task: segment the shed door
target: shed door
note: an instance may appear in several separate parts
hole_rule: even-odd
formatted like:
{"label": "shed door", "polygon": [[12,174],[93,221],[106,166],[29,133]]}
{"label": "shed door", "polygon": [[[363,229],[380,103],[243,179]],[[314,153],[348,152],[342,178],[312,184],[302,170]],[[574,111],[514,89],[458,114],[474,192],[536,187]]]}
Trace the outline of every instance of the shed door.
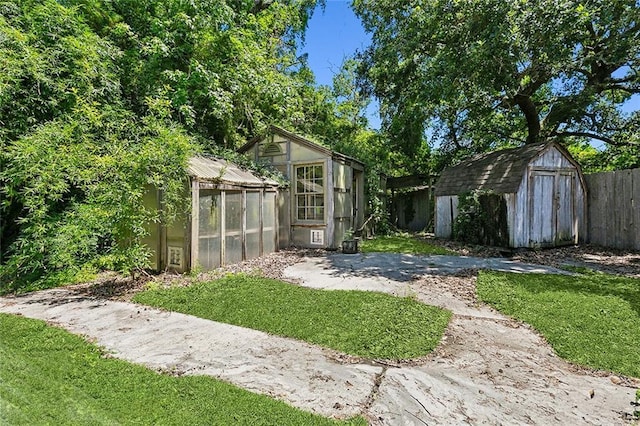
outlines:
{"label": "shed door", "polygon": [[556,177],[557,193],[557,227],[556,244],[570,244],[574,242],[574,204],[573,173],[569,172],[559,172]]}
{"label": "shed door", "polygon": [[574,239],[573,225],[574,221],[574,215],[573,200],[574,196],[573,185],[573,171],[537,171],[533,170],[531,175],[530,200],[531,213],[530,220],[530,246],[538,246],[545,247],[573,243]]}

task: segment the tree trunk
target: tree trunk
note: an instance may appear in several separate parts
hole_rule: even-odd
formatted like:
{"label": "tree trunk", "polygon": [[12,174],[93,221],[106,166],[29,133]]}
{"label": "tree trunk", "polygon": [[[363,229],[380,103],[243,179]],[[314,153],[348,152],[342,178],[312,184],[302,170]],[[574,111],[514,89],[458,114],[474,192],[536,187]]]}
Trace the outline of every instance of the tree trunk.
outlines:
{"label": "tree trunk", "polygon": [[530,97],[526,95],[519,94],[514,97],[515,104],[516,103],[523,113],[526,119],[528,132],[526,142],[524,143],[529,144],[538,142],[540,138],[541,128],[540,120],[537,109]]}

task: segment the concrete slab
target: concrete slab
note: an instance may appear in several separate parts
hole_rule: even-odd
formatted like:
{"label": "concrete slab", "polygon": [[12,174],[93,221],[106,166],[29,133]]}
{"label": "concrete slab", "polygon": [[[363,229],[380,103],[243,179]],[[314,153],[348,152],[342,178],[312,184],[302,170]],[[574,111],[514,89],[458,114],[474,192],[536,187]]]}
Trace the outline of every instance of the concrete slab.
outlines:
{"label": "concrete slab", "polygon": [[342,288],[383,291],[392,293],[397,289],[398,283],[408,283],[421,275],[449,275],[472,269],[488,269],[498,271],[520,273],[538,273],[571,274],[566,271],[546,266],[529,264],[502,258],[481,258],[462,256],[447,256],[441,255],[425,256],[391,253],[367,253],[349,254],[335,253],[327,256],[310,258],[287,268],[284,273],[288,278],[303,281],[305,286],[327,289],[338,289]]}
{"label": "concrete slab", "polygon": [[349,417],[359,415],[374,385],[376,375],[382,371],[381,367],[363,364],[342,364],[335,360],[332,352],[300,341],[269,335],[262,332],[128,303],[88,298],[68,290],[57,289],[16,297],[0,298],[0,312],[18,314],[43,320],[62,327],[73,333],[83,335],[110,351],[116,357],[159,370],[198,375],[211,375],[255,392],[265,394],[287,402],[297,407],[326,416]]}
{"label": "concrete slab", "polygon": [[368,290],[413,297],[425,303],[451,310],[454,314],[441,344],[423,365],[384,369],[376,395],[366,412],[374,425],[472,424],[535,424],[554,425],[577,424],[599,425],[606,424],[625,424],[633,411],[630,404],[635,399],[634,388],[616,385],[617,377],[596,377],[580,371],[555,355],[547,343],[533,330],[468,297],[461,297],[454,281],[474,280],[470,277],[458,278],[447,276],[468,269],[487,269],[519,273],[529,272],[540,273],[569,274],[563,270],[502,259],[487,259],[447,256],[421,256],[376,253],[352,255],[333,254],[323,258],[311,258],[285,269],[285,276],[305,286],[331,290]]}
{"label": "concrete slab", "polygon": [[48,321],[94,340],[120,358],[156,369],[214,376],[256,392],[273,396],[300,408],[328,416],[343,417],[364,414],[373,425],[473,424],[626,424],[634,409],[635,390],[615,376],[605,377],[583,372],[557,357],[547,343],[534,331],[475,301],[472,277],[451,277],[445,275],[463,270],[485,268],[518,272],[567,273],[559,270],[500,259],[384,254],[333,255],[314,257],[287,268],[285,275],[303,285],[316,288],[369,290],[414,297],[420,301],[452,310],[454,315],[441,344],[427,359],[415,364],[396,367],[340,363],[335,353],[300,342],[256,331],[127,303],[92,299],[65,289],[45,291],[21,297],[0,298],[0,312],[15,313]]}

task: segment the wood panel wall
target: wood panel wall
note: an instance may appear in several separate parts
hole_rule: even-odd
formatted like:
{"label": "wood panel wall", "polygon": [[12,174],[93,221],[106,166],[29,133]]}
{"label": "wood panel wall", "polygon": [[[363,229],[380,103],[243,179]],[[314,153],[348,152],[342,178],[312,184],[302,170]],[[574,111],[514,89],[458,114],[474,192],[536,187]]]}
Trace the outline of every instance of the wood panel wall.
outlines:
{"label": "wood panel wall", "polygon": [[640,250],[640,168],[636,169],[597,173],[585,176],[588,190],[588,242],[607,247]]}

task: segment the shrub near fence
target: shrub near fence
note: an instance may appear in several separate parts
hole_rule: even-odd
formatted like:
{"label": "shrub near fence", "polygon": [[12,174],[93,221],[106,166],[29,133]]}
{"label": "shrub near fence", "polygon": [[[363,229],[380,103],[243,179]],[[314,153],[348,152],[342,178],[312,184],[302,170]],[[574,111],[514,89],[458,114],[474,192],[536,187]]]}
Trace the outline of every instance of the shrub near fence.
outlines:
{"label": "shrub near fence", "polygon": [[593,244],[622,249],[631,249],[640,250],[640,168],[636,169],[597,173],[585,175],[588,192],[588,241]]}

